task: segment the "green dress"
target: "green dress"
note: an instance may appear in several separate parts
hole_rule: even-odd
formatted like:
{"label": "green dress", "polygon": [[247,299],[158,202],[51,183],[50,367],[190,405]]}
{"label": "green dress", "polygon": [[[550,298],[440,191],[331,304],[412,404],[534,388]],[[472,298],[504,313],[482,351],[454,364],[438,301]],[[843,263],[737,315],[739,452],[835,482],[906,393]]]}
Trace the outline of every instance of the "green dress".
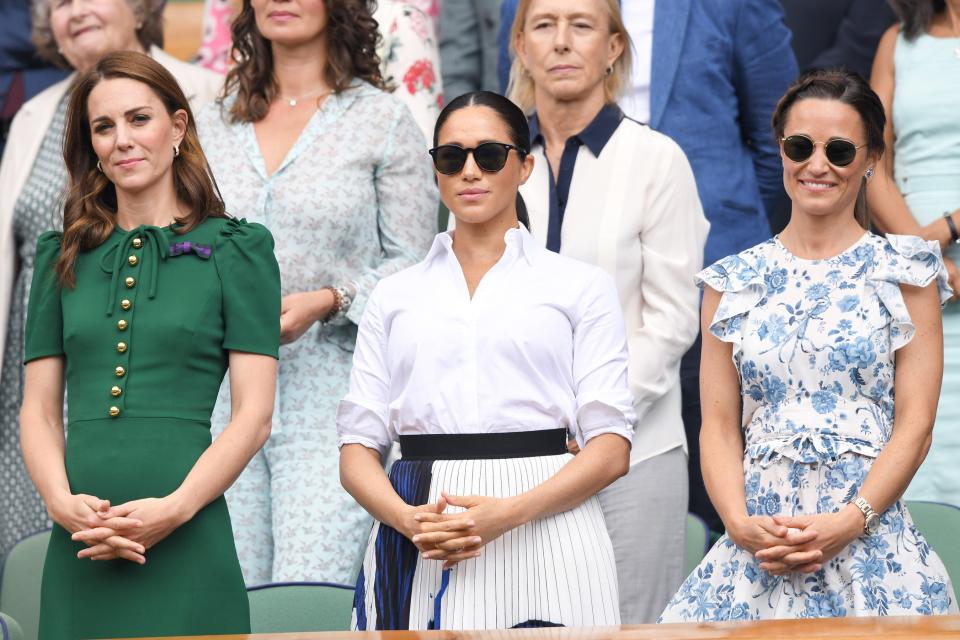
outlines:
{"label": "green dress", "polygon": [[[176,234],[169,228],[142,226],[128,232],[117,228],[103,245],[79,255],[75,263],[76,287],[61,289],[53,271],[59,255],[61,235],[50,231],[39,238],[26,326],[25,361],[63,355],[69,405],[65,465],[72,492],[95,495],[117,505],[134,499],[165,496],[177,488],[210,443],[210,417],[231,350],[278,356],[279,343],[279,273],[270,233],[263,226],[226,218],[211,218],[186,234]],[[225,502],[222,495],[146,553],[145,566],[122,560],[96,562],[75,557],[85,545],[71,541],[69,532],[54,525],[43,572],[40,631],[41,640],[86,638],[249,633],[248,603]]]}

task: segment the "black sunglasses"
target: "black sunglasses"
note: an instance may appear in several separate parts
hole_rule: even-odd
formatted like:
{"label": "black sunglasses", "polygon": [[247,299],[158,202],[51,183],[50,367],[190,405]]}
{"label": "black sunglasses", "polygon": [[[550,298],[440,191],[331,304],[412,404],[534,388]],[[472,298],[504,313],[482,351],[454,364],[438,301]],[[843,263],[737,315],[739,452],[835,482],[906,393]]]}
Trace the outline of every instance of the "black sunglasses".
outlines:
{"label": "black sunglasses", "polygon": [[525,155],[525,151],[513,145],[496,142],[485,142],[474,148],[463,148],[457,145],[449,144],[438,146],[429,150],[436,168],[438,172],[447,175],[457,174],[461,171],[467,160],[468,154],[472,154],[476,163],[483,172],[498,172],[505,166],[510,149],[516,150],[522,159]]}
{"label": "black sunglasses", "polygon": [[854,161],[858,150],[866,145],[857,146],[851,141],[840,138],[835,138],[823,143],[814,141],[806,135],[799,134],[789,136],[781,139],[784,154],[791,160],[798,163],[805,162],[813,155],[816,145],[823,144],[827,160],[832,164],[838,167],[846,167]]}

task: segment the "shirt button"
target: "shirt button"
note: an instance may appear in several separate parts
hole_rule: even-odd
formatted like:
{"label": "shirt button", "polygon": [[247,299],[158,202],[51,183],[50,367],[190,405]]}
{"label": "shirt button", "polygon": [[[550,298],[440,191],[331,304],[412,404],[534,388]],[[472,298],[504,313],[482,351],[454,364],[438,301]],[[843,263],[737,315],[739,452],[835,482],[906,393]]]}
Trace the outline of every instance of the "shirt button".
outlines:
{"label": "shirt button", "polygon": [[113,386],[111,389],[111,395],[114,397],[118,397],[122,394],[122,389],[118,386]]}
{"label": "shirt button", "polygon": [[117,328],[121,331],[123,331],[127,329],[128,325],[127,321],[122,319],[117,322]]}
{"label": "shirt button", "polygon": [[141,248],[142,244],[142,239],[138,237],[132,240],[132,246],[135,248]]}
{"label": "shirt button", "polygon": [[129,310],[132,306],[132,302],[128,299],[123,299],[120,304],[121,308],[124,310]]}
{"label": "shirt button", "polygon": [[117,343],[117,347],[116,348],[118,353],[124,353],[127,349],[127,345],[126,343],[121,341]]}
{"label": "shirt button", "polygon": [[128,263],[131,267],[136,265],[138,261],[137,256],[131,254],[128,258]]}
{"label": "shirt button", "polygon": [[119,408],[115,406],[111,406],[109,409],[109,415],[112,417],[118,417],[120,414],[120,410]]}
{"label": "shirt button", "polygon": [[116,377],[120,378],[124,377],[125,373],[126,373],[125,368],[121,366],[117,366],[115,370]]}
{"label": "shirt button", "polygon": [[134,278],[128,276],[124,281],[127,288],[132,288],[134,287],[136,282]]}

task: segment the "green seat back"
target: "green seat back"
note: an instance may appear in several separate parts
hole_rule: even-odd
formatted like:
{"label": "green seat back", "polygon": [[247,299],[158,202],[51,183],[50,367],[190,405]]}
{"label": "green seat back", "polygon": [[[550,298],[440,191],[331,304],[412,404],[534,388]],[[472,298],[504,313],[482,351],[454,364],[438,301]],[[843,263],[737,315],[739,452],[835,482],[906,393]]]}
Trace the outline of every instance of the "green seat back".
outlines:
{"label": "green seat back", "polygon": [[906,502],[909,511],[918,529],[940,558],[944,564],[953,584],[955,599],[960,593],[960,545],[956,542],[960,536],[960,508],[949,504],[933,502],[911,500]]}
{"label": "green seat back", "polygon": [[0,610],[6,613],[16,620],[22,630],[24,640],[36,640],[38,635],[40,603],[40,589],[44,562],[50,534],[48,530],[30,536],[17,543],[9,553],[3,565],[2,583],[0,581]]}
{"label": "green seat back", "polygon": [[252,633],[273,633],[327,631],[345,631],[350,629],[354,592],[354,587],[328,583],[282,583],[254,587],[248,590]]}
{"label": "green seat back", "polygon": [[17,622],[7,614],[0,612],[0,640],[24,640],[23,631]]}
{"label": "green seat back", "polygon": [[705,522],[699,517],[692,513],[688,513],[686,521],[686,564],[685,577],[691,574],[706,554],[707,550],[709,531]]}

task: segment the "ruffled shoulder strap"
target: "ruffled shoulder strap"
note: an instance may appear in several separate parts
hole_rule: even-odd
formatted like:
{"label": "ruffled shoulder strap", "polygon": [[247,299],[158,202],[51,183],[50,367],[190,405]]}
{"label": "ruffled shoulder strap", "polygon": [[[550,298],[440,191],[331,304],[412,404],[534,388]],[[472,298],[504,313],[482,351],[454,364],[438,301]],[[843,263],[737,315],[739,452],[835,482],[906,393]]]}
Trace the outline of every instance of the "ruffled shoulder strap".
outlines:
{"label": "ruffled shoulder strap", "polygon": [[913,337],[915,330],[900,289],[901,284],[924,287],[936,280],[941,306],[945,304],[952,295],[938,242],[925,240],[916,236],[889,234],[883,243],[883,251],[869,277],[879,298],[891,316],[891,348],[895,350],[907,344]]}
{"label": "ruffled shoulder strap", "polygon": [[695,276],[695,282],[702,288],[707,286],[723,294],[721,300],[710,326],[711,333],[719,339],[727,342],[740,343],[742,338],[741,324],[744,317],[753,308],[767,295],[768,286],[764,277],[761,273],[762,267],[766,262],[761,253],[765,243],[739,253],[728,256],[718,261]]}

